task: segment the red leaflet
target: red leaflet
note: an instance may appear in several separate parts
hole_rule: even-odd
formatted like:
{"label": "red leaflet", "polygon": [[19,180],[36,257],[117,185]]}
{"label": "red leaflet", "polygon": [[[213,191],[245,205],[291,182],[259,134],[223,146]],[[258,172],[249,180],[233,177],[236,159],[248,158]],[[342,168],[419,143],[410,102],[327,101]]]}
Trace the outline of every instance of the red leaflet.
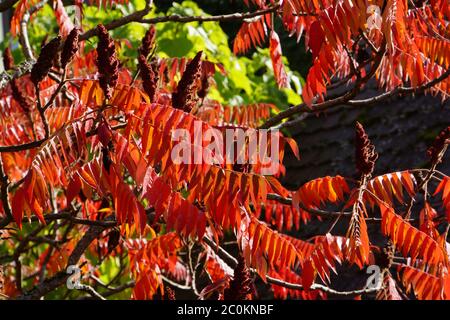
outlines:
{"label": "red leaflet", "polygon": [[[130,260],[130,265],[132,273],[137,282],[133,289],[133,294],[132,298],[137,300],[152,299],[154,294],[159,290],[163,293],[164,291],[161,274],[161,269],[167,265],[168,269],[173,270],[176,266],[178,261],[176,254],[182,246],[181,241],[175,233],[167,233],[167,234],[156,237],[148,241],[144,239],[131,239],[127,241],[126,246],[128,249],[128,253]],[[160,258],[165,256],[169,257],[168,262]]]}
{"label": "red leaflet", "polygon": [[20,31],[20,24],[22,20],[24,15],[27,11],[28,10],[37,3],[40,2],[37,0],[20,0],[16,6],[14,13],[11,19],[11,23],[10,27],[12,36],[14,36],[14,37],[18,35]]}
{"label": "red leaflet", "polygon": [[410,256],[413,264],[416,259],[421,258],[426,263],[432,265],[447,265],[446,256],[440,244],[428,235],[412,226],[395,213],[393,209],[387,206],[383,203],[379,202],[382,218],[382,232],[386,235],[390,237],[393,242],[402,252],[405,257]]}
{"label": "red leaflet", "polygon": [[327,176],[327,177],[315,179],[307,183],[301,187],[294,193],[292,198],[294,207],[299,208],[300,203],[307,208],[317,208],[323,205],[327,202],[333,203],[344,200],[344,195],[349,193],[350,190],[344,178],[340,176],[332,177]]}
{"label": "red leaflet", "polygon": [[346,257],[351,263],[355,263],[361,270],[369,261],[369,257],[370,251],[369,244],[370,246],[366,222],[365,219],[367,215],[365,211],[365,207],[361,206],[361,204],[357,203],[354,208],[353,214],[351,219],[349,228],[347,232],[347,237],[349,238],[349,242],[346,248]]}
{"label": "red leaflet", "polygon": [[406,204],[405,194],[412,198],[415,194],[416,181],[413,175],[408,171],[404,171],[402,172],[396,172],[383,175],[374,178],[369,181],[367,187],[368,192],[364,193],[364,199],[373,207],[376,203],[378,199],[392,205],[394,204],[394,199],[402,204]]}
{"label": "red leaflet", "polygon": [[264,42],[272,23],[270,13],[265,15],[261,16],[250,22],[244,22],[235,38],[233,48],[233,53],[236,54],[241,53],[245,53],[253,46],[261,46]]}
{"label": "red leaflet", "polygon": [[287,238],[277,232],[272,230],[265,224],[252,216],[245,220],[238,235],[239,244],[248,265],[254,267],[264,280],[267,270],[275,265],[282,266],[288,268],[294,267],[299,262],[303,260],[301,253],[297,251],[293,243]]}
{"label": "red leaflet", "polygon": [[270,52],[275,78],[279,88],[289,88],[290,86],[288,76],[285,70],[283,61],[282,60],[282,51],[280,41],[278,34],[274,31],[272,31],[270,37]]}
{"label": "red leaflet", "polygon": [[325,37],[321,26],[319,22],[317,21],[316,21],[311,24],[309,31],[307,46],[309,47],[313,55],[313,58],[316,58],[321,49],[322,46],[325,40]]}
{"label": "red leaflet", "polygon": [[403,300],[397,288],[397,284],[396,283],[389,272],[386,272],[386,274],[383,278],[383,283],[382,290],[379,290],[376,297],[377,300]]}
{"label": "red leaflet", "polygon": [[412,267],[403,265],[399,268],[402,273],[402,281],[404,285],[407,289],[409,291],[413,290],[418,299],[425,300],[448,300],[450,292],[448,289],[450,284],[450,279],[448,275],[444,275],[443,279],[440,278],[433,275]]}
{"label": "red leaflet", "polygon": [[325,236],[317,236],[314,244],[309,243],[296,239],[290,241],[305,254],[304,257],[305,261],[302,265],[302,281],[305,289],[309,289],[314,282],[317,276],[325,283],[329,282],[330,278],[330,271],[336,272],[336,262],[341,263],[344,255],[343,253],[345,249],[346,242],[346,238],[332,236],[330,233]]}

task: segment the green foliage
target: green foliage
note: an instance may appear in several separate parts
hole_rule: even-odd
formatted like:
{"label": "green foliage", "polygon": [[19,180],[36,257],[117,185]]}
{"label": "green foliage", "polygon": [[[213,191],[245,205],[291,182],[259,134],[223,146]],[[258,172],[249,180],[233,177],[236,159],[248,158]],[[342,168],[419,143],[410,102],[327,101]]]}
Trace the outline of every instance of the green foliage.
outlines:
{"label": "green foliage", "polygon": [[[161,56],[176,57],[186,56],[191,57],[197,52],[201,50],[205,52],[208,59],[214,62],[222,63],[227,72],[225,76],[217,74],[215,78],[217,85],[217,90],[213,90],[209,96],[223,103],[234,105],[262,102],[270,102],[280,106],[285,106],[289,103],[296,104],[301,102],[300,94],[301,92],[300,75],[287,69],[295,90],[290,89],[278,90],[274,77],[268,49],[256,51],[251,58],[243,57],[236,57],[232,52],[228,44],[228,37],[217,22],[194,22],[185,24],[173,23],[157,24],[159,52]],[[207,15],[195,2],[185,1],[180,4],[176,3],[168,10],[167,14],[177,14],[182,16]]]}
{"label": "green foliage", "polygon": [[[236,57],[229,46],[229,39],[218,22],[211,22],[173,23],[169,22],[156,25],[158,34],[158,54],[162,57],[193,57],[198,51],[203,50],[209,60],[222,64],[227,72],[226,76],[218,74],[214,77],[218,88],[212,88],[209,97],[217,100],[224,104],[239,105],[260,102],[273,103],[282,108],[288,105],[301,103],[301,84],[303,80],[299,74],[290,70],[285,58],[286,69],[291,80],[292,89],[279,90],[274,77],[268,49],[259,49],[254,52],[251,57]],[[119,57],[126,66],[134,69],[137,64],[137,54],[136,49],[140,44],[148,26],[138,23],[130,23],[122,27],[109,31],[120,46]],[[142,0],[132,0],[126,5],[118,5],[115,9],[99,10],[94,6],[84,6],[83,26],[84,30],[94,28],[99,23],[106,24],[111,21],[134,12],[143,8],[146,3]],[[42,42],[47,37],[51,38],[56,35],[58,28],[51,5],[47,5],[33,17],[33,22],[29,26],[29,34],[33,49],[38,52]],[[166,14],[177,14],[183,16],[208,15],[193,1],[185,1],[180,4],[175,2]],[[96,47],[97,38],[92,38],[87,42],[85,50],[92,50]],[[23,58],[19,49],[13,51],[17,62]],[[163,15],[153,8],[147,18]],[[73,7],[65,7],[68,13],[73,19],[75,14]]]}

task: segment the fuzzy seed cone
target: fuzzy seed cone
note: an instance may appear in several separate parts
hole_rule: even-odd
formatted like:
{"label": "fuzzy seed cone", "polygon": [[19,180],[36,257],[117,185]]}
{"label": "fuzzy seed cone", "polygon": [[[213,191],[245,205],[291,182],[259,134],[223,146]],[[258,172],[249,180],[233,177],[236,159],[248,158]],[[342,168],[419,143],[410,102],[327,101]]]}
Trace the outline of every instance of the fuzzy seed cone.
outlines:
{"label": "fuzzy seed cone", "polygon": [[41,52],[38,58],[31,71],[31,81],[37,86],[48,74],[53,65],[54,60],[57,59],[59,46],[60,46],[61,39],[60,35],[50,41],[42,47]]}
{"label": "fuzzy seed cone", "polygon": [[106,147],[102,147],[102,161],[105,168],[107,172],[109,172],[112,162],[112,161],[109,154],[108,149]]}
{"label": "fuzzy seed cone", "polygon": [[13,79],[10,83],[12,94],[13,97],[20,106],[25,113],[29,113],[32,108],[32,106],[30,102],[27,98],[25,94],[20,90],[20,86],[19,81],[18,79]]}
{"label": "fuzzy seed cone", "polygon": [[148,63],[144,55],[140,55],[138,58],[141,78],[143,82],[143,88],[149,97],[151,102],[154,102],[156,95],[158,79],[158,75],[154,71],[152,65]]}
{"label": "fuzzy seed cone", "polygon": [[249,269],[246,267],[244,258],[240,255],[238,258],[238,264],[234,271],[234,277],[230,282],[229,287],[224,290],[224,300],[248,300],[249,295],[251,292],[251,282],[252,282]]}
{"label": "fuzzy seed cone", "polygon": [[119,62],[116,55],[115,46],[114,42],[109,35],[105,27],[101,23],[97,27],[97,33],[99,40],[97,48],[97,67],[100,74],[100,80],[99,78],[100,85],[107,99],[111,99],[113,90],[117,84],[119,76],[118,77],[119,67]]}
{"label": "fuzzy seed cone", "polygon": [[11,51],[9,47],[7,47],[3,53],[3,62],[4,70],[9,70],[13,69],[14,65],[14,59],[12,55]]}
{"label": "fuzzy seed cone", "polygon": [[199,89],[198,79],[201,75],[201,68],[202,64],[201,60],[202,54],[201,50],[188,64],[185,71],[182,76],[175,91],[172,95],[172,106],[175,108],[180,109],[188,113],[195,107],[198,101],[197,93]]}
{"label": "fuzzy seed cone", "polygon": [[358,121],[356,124],[355,149],[356,167],[360,175],[371,175],[374,169],[375,163],[378,157],[374,146],[369,139],[362,125]]}
{"label": "fuzzy seed cone", "polygon": [[120,239],[120,233],[117,229],[113,229],[108,235],[108,253],[110,253],[119,245]]}
{"label": "fuzzy seed cone", "polygon": [[64,68],[66,67],[68,63],[72,60],[79,48],[79,41],[80,29],[76,27],[72,29],[72,30],[68,35],[64,43],[63,49],[61,55],[61,67]]}
{"label": "fuzzy seed cone", "polygon": [[445,145],[450,144],[450,126],[441,131],[437,137],[435,139],[431,147],[428,148],[427,153],[428,156],[432,163],[436,163],[437,164],[443,160],[441,158],[440,160],[440,155],[445,146]]}
{"label": "fuzzy seed cone", "polygon": [[208,92],[210,86],[209,82],[209,78],[207,74],[205,72],[202,76],[201,81],[201,87],[198,92],[198,95],[200,99],[204,99],[206,96]]}
{"label": "fuzzy seed cone", "polygon": [[152,24],[149,29],[146,33],[142,40],[141,46],[140,46],[139,50],[139,54],[142,55],[147,58],[152,51],[155,44],[156,32],[156,28]]}

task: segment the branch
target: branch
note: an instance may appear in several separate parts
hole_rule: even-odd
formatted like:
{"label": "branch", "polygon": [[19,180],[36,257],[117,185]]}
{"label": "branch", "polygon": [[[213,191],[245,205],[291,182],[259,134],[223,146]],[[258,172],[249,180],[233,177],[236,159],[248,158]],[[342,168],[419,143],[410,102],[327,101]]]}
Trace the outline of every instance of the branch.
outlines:
{"label": "branch", "polygon": [[66,82],[66,78],[67,68],[65,68],[61,77],[58,82],[59,82],[57,87],[50,98],[47,102],[42,108],[44,112],[53,104],[56,98],[63,88]]}
{"label": "branch", "polygon": [[[113,220],[107,220],[109,221],[101,220],[92,220],[77,218],[73,215],[73,212],[67,212],[62,212],[50,214],[45,215],[44,218],[46,222],[50,222],[56,220],[62,219],[63,220],[67,220],[75,224],[85,225],[92,226],[97,226],[105,228],[112,228],[117,226],[117,222]],[[33,216],[29,221],[28,218],[24,218],[22,222],[29,222],[27,221],[35,222],[39,221],[37,217]]]}
{"label": "branch", "polygon": [[[142,18],[150,12],[150,8],[146,8],[113,21],[110,23],[104,25],[107,30],[111,30],[122,26],[131,22],[137,22],[149,24],[153,24],[169,22],[189,23],[190,22],[208,22],[213,21],[222,22],[240,20],[249,19],[269,13],[274,12],[279,8],[279,4],[272,7],[253,12],[241,13],[236,13],[214,16],[187,16],[173,15],[157,17],[148,19]],[[96,35],[96,29],[91,29],[80,35],[80,40],[86,40]]]}
{"label": "branch", "polygon": [[[318,216],[325,217],[332,217],[343,216],[350,217],[352,212],[348,211],[344,211],[340,212],[336,211],[328,211],[306,207],[303,203],[299,203],[299,207],[303,210],[307,211],[307,212]],[[290,198],[285,198],[277,194],[268,194],[267,197],[268,200],[274,200],[287,205],[292,205],[292,199]]]}
{"label": "branch", "polygon": [[[331,211],[312,208],[308,208],[301,203],[299,203],[299,207],[303,210],[311,214],[325,218],[351,218],[353,212],[349,211]],[[268,200],[274,200],[287,205],[292,205],[292,198],[285,198],[277,194],[268,194],[267,197]],[[382,220],[379,218],[366,217],[365,220],[368,223],[378,223]],[[406,221],[415,221],[413,218]]]}
{"label": "branch", "polygon": [[[366,288],[358,290],[350,291],[339,291],[320,284],[315,283],[311,286],[309,290],[320,290],[327,293],[342,296],[353,296],[377,292],[380,288],[379,287],[373,288]],[[203,242],[205,243],[213,249],[219,257],[233,269],[236,268],[238,262],[234,257],[207,237],[203,237]],[[289,282],[278,279],[268,275],[266,275],[266,279],[268,283],[275,284],[289,289],[300,290],[304,290],[303,285]],[[250,269],[255,273],[257,272],[253,269]]]}
{"label": "branch", "polygon": [[258,10],[253,12],[241,13],[236,13],[220,15],[212,16],[188,16],[172,15],[153,18],[147,19],[143,19],[139,22],[144,23],[153,24],[167,22],[177,22],[181,23],[198,22],[210,22],[214,21],[219,22],[227,22],[232,21],[249,19],[270,13],[276,12],[281,5],[277,4],[269,8]]}
{"label": "branch", "polygon": [[439,77],[421,86],[416,88],[408,87],[399,87],[395,89],[385,93],[370,98],[359,100],[350,100],[345,104],[352,106],[365,106],[370,105],[381,102],[387,99],[401,94],[405,94],[422,93],[444,80],[450,76],[450,69],[445,72]]}
{"label": "branch", "polygon": [[[130,281],[113,288],[108,286],[106,286],[100,282],[98,278],[91,276],[95,281],[107,290],[100,295],[105,298],[121,292],[129,288],[131,288],[135,286],[135,281],[133,280]],[[79,299],[81,300],[85,300],[90,298],[89,297],[83,297]]]}
{"label": "branch", "polygon": [[[450,75],[450,68],[440,76],[416,88],[410,87],[400,87],[385,93],[367,99],[357,100],[352,100],[352,95],[348,92],[336,98],[318,104],[314,103],[309,107],[304,103],[291,107],[279,113],[275,116],[266,121],[263,125],[258,128],[262,129],[267,129],[281,122],[283,119],[288,118],[296,114],[307,113],[315,113],[340,105],[345,105],[355,107],[362,107],[381,102],[395,96],[402,94],[418,94],[422,93],[448,78]],[[299,121],[303,121],[304,118],[289,121],[279,125],[279,128],[286,128],[295,126]],[[377,62],[375,62],[375,66],[378,66],[381,59],[383,50],[380,50],[379,58]],[[365,77],[366,79],[371,78],[377,67],[376,67]],[[354,89],[359,87],[356,84]]]}
{"label": "branch", "polygon": [[99,293],[91,286],[83,284],[79,284],[77,287],[77,290],[84,291],[88,293],[94,298],[98,300],[108,300]]}
{"label": "branch", "polygon": [[327,101],[320,103],[313,103],[310,107],[305,103],[300,104],[289,108],[285,110],[280,112],[275,116],[267,120],[264,124],[259,127],[259,129],[268,129],[281,122],[283,119],[288,118],[296,114],[305,113],[316,113],[337,105],[343,104],[355,96],[352,89],[352,91],[349,91],[342,95]]}
{"label": "branch", "polygon": [[12,259],[15,263],[15,278],[16,286],[19,292],[22,293],[22,265],[20,259],[20,254],[28,250],[27,244],[31,241],[32,237],[36,236],[44,227],[45,226],[39,226],[35,229],[21,241],[15,250]]}
{"label": "branch", "polygon": [[31,15],[42,8],[47,2],[47,0],[43,0],[35,5],[25,12],[20,23],[20,30],[19,41],[22,47],[22,50],[27,60],[35,60],[34,56],[29,39],[27,26],[31,17]]}
{"label": "branch", "polygon": [[106,297],[110,296],[123,291],[129,288],[131,288],[135,286],[135,281],[132,280],[128,282],[118,286],[114,288],[108,289],[110,290],[105,293],[103,293],[103,296]]}
{"label": "branch", "polygon": [[15,79],[20,77],[30,72],[35,61],[31,60],[26,60],[19,65],[15,67],[15,72],[11,74],[6,71],[3,71],[0,75],[0,89],[2,89],[6,87],[12,79]]}
{"label": "branch", "polygon": [[[25,294],[22,295],[17,298],[19,300],[29,300],[38,299],[48,293],[52,291],[58,287],[64,284],[69,276],[65,271],[61,271],[51,278],[44,281]],[[69,257],[68,261],[67,266],[76,265],[85,251],[91,243],[93,241],[100,235],[104,228],[97,226],[91,226],[85,234],[77,244],[75,248]]]}
{"label": "branch", "polygon": [[[309,290],[319,290],[324,292],[330,294],[341,296],[355,296],[363,294],[375,293],[382,288],[378,286],[374,288],[365,288],[357,290],[349,291],[338,291],[329,287],[320,284],[312,284]],[[281,280],[273,277],[267,276],[266,278],[268,283],[284,287],[289,289],[300,290],[304,290],[304,287],[300,284],[292,283]]]}
{"label": "branch", "polygon": [[36,148],[41,146],[46,140],[47,139],[41,139],[32,142],[26,143],[20,145],[6,146],[0,146],[0,153],[5,152],[16,152],[23,151]]}
{"label": "branch", "polygon": [[193,287],[181,284],[178,283],[171,280],[163,275],[161,275],[162,280],[174,287],[175,287],[181,290],[192,290],[193,288]]}
{"label": "branch", "polygon": [[44,135],[44,140],[46,140],[49,138],[50,134],[50,130],[49,126],[45,113],[45,111],[41,103],[40,96],[40,91],[39,84],[35,84],[36,97],[37,101],[37,107],[41,120],[42,123],[44,127],[45,137]]}
{"label": "branch", "polygon": [[[27,143],[25,143],[20,145],[4,146],[0,146],[0,153],[5,152],[18,152],[33,149],[39,147],[49,139],[41,139],[39,140],[34,141]],[[126,123],[122,123],[114,126],[110,129],[115,130],[123,129],[126,125]],[[85,136],[90,137],[96,134],[97,134],[97,128],[90,131]]]}
{"label": "branch", "polygon": [[[144,9],[135,12],[126,16],[124,16],[107,24],[104,25],[107,30],[112,30],[132,22],[141,22],[142,18],[150,12],[151,7],[148,4]],[[79,41],[86,40],[97,35],[96,27],[87,31],[80,35],[79,39],[81,40]]]}

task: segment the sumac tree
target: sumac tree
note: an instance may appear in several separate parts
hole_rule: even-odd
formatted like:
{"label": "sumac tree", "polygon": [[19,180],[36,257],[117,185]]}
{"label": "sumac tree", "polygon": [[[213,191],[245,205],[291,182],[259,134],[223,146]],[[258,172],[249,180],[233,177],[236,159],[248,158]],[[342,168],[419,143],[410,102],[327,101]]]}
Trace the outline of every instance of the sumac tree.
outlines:
{"label": "sumac tree", "polygon": [[[205,299],[257,299],[269,284],[274,298],[325,299],[334,297],[392,299],[450,299],[449,257],[447,240],[450,222],[450,178],[438,169],[450,139],[450,126],[442,130],[428,150],[429,166],[373,176],[378,153],[361,123],[355,123],[355,169],[358,179],[332,175],[307,182],[297,190],[287,190],[278,180],[287,173],[282,163],[286,151],[300,158],[299,148],[287,130],[302,121],[301,113],[323,113],[342,106],[357,107],[378,103],[395,96],[427,94],[440,96],[444,102],[450,93],[450,3],[446,0],[415,1],[397,0],[243,0],[249,11],[216,16],[204,15],[156,14],[151,1],[15,1],[12,10],[11,37],[20,43],[11,55],[11,48],[4,49],[0,97],[0,198],[0,281],[3,299],[71,298],[89,296],[96,298],[172,299],[178,296]],[[192,50],[185,56],[169,57],[159,49],[171,39],[159,40],[159,25],[179,24],[239,21],[242,25],[232,45],[234,54],[243,54],[255,47],[268,47],[273,89],[295,87],[293,74],[284,64],[281,41],[274,24],[278,22],[312,54],[312,63],[302,88],[301,103],[291,106],[275,105],[267,101],[241,105],[217,98],[229,86],[226,62],[215,60],[226,48]],[[344,268],[363,270],[375,266],[378,271],[374,282],[345,292],[333,289],[332,279]],[[53,11],[58,31],[44,39],[39,51],[29,35],[36,13]],[[334,219],[346,223],[346,233],[330,231],[307,239],[300,239],[295,232],[317,219]],[[126,38],[112,38],[112,31],[138,24],[148,29],[139,47],[131,45]],[[381,87],[380,95],[360,100],[359,94],[370,80]],[[112,18],[93,26],[89,12],[112,12]],[[340,87],[338,95],[327,92]]]}

